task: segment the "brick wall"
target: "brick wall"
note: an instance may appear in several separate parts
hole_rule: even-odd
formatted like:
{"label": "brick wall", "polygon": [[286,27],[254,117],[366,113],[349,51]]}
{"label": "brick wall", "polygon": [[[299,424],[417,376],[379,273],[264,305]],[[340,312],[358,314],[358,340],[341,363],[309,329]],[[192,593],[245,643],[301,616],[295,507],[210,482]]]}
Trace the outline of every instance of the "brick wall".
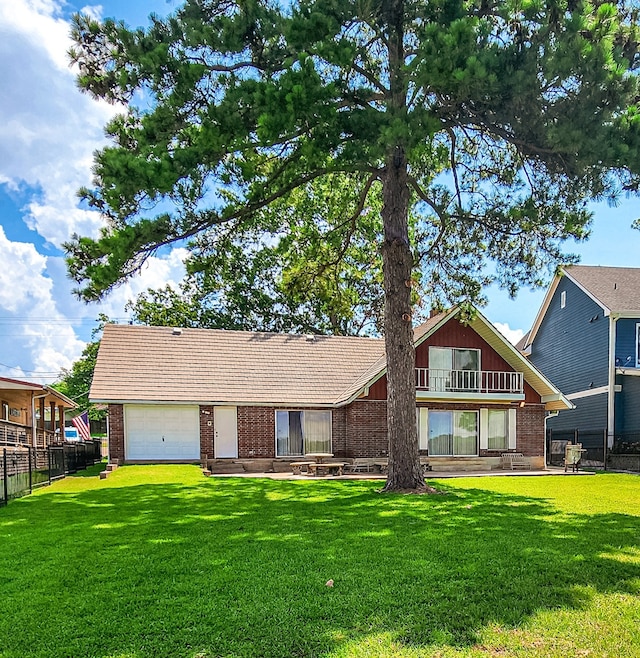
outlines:
{"label": "brick wall", "polygon": [[238,453],[240,458],[275,458],[275,409],[271,407],[257,407],[239,406],[237,410],[238,432]]}
{"label": "brick wall", "polygon": [[335,457],[340,458],[344,458],[349,456],[348,452],[347,437],[346,412],[346,408],[342,407],[337,409],[332,409],[332,451]]}
{"label": "brick wall", "polygon": [[202,405],[199,409],[200,425],[200,444],[201,462],[206,463],[207,459],[212,459],[214,456],[214,419],[213,406],[206,406]]}
{"label": "brick wall", "polygon": [[357,400],[346,408],[346,452],[345,457],[375,457],[386,456],[388,452],[387,419],[387,405],[386,400],[375,401]]}
{"label": "brick wall", "polygon": [[121,463],[125,460],[124,424],[123,405],[119,404],[108,404],[109,432],[108,438],[109,448],[109,461],[117,460]]}
{"label": "brick wall", "polygon": [[517,451],[522,453],[527,456],[536,457],[542,457],[544,453],[545,442],[544,427],[545,409],[543,404],[538,405],[526,405],[525,407],[517,409],[516,425],[517,429]]}

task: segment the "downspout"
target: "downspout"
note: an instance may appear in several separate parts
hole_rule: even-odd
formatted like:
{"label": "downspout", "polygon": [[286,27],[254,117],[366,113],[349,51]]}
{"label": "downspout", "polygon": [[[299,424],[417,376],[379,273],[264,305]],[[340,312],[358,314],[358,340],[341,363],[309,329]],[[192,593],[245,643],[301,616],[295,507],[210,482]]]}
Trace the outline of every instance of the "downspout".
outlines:
{"label": "downspout", "polygon": [[48,393],[35,396],[32,391],[31,402],[31,412],[32,434],[32,442],[34,449],[37,448],[37,431],[36,427],[35,404],[35,400],[47,397]]}
{"label": "downspout", "polygon": [[608,385],[607,431],[607,443],[609,449],[613,446],[615,430],[615,357],[616,335],[617,323],[618,317],[610,314],[609,335],[609,362]]}

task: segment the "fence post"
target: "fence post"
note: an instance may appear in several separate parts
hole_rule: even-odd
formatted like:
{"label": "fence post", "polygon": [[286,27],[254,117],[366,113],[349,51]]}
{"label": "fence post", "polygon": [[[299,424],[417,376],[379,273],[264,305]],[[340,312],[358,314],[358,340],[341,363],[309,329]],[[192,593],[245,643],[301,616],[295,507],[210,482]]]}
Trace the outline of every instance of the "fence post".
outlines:
{"label": "fence post", "polygon": [[603,430],[603,455],[604,466],[603,468],[605,472],[607,469],[607,452],[608,448],[607,435],[607,429]]}
{"label": "fence post", "polygon": [[32,465],[31,452],[31,447],[27,445],[28,453],[28,460],[29,482],[29,492],[32,493],[33,489]]}
{"label": "fence post", "polygon": [[3,471],[4,501],[6,505],[8,502],[8,483],[7,460],[7,452],[6,448],[3,448]]}

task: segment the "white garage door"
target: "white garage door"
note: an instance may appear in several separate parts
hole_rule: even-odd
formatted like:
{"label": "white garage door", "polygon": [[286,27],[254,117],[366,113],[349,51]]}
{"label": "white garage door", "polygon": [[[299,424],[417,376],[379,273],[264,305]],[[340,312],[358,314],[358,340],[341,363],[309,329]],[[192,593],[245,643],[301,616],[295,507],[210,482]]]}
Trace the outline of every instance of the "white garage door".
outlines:
{"label": "white garage door", "polygon": [[198,460],[200,456],[199,408],[195,406],[125,405],[124,410],[126,449],[126,460]]}

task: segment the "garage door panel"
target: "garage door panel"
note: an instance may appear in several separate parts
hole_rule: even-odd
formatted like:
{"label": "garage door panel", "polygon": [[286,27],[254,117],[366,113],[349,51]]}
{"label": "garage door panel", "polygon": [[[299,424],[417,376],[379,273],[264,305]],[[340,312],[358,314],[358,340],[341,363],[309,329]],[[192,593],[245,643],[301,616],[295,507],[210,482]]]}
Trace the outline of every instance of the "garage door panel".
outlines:
{"label": "garage door panel", "polygon": [[200,455],[199,420],[199,410],[198,406],[168,405],[125,405],[126,460],[198,460]]}

